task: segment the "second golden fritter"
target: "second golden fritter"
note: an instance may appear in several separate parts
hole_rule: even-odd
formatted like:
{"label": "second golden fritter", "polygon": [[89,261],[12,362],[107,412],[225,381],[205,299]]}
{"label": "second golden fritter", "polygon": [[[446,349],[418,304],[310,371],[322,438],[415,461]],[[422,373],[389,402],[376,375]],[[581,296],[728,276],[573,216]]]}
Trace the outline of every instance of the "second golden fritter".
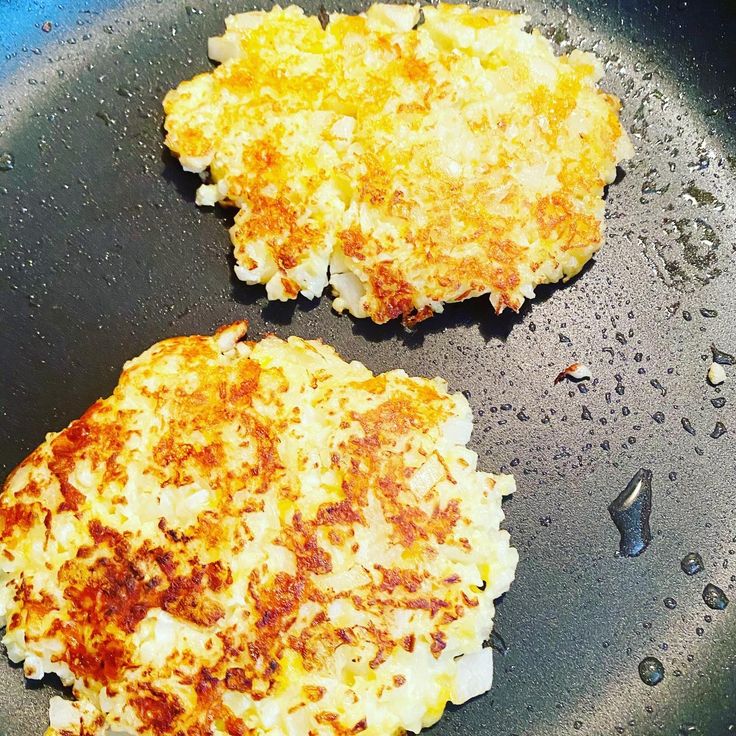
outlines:
{"label": "second golden fritter", "polygon": [[466,447],[473,426],[470,408],[462,394],[450,395],[443,380],[410,377],[398,370],[375,376],[359,362],[346,362],[324,343],[268,336],[258,343],[245,341],[246,323],[234,323],[209,336],[178,337],[160,342],[127,364],[112,395],[98,401],[60,433],[51,434],[9,477],[0,496],[0,624],[7,627],[2,641],[12,661],[24,661],[25,676],[38,680],[51,671],[72,687],[76,700],[51,699],[49,736],[243,736],[391,736],[436,722],[449,700],[459,704],[491,688],[492,650],[483,646],[491,632],[495,599],[510,587],[518,557],[502,524],[501,496],[515,488],[512,477],[478,472],[476,454]]}
{"label": "second golden fritter", "polygon": [[614,179],[617,163],[633,152],[618,118],[619,100],[597,89],[603,68],[593,55],[577,51],[557,58],[549,42],[537,32],[525,32],[526,17],[499,10],[453,5],[423,8],[421,25],[418,7],[375,5],[361,16],[332,15],[326,29],[295,6],[228,17],[224,36],[210,40],[210,56],[222,65],[183,84],[165,97],[167,144],[187,170],[210,173],[210,181],[198,190],[199,204],[229,203],[239,208],[231,233],[238,277],[249,283],[264,283],[270,300],[319,296],[329,283],[335,295],[334,308],[381,323],[399,317],[410,324],[442,310],[444,304],[487,293],[496,310],[518,309],[538,285],[573,277],[603,243],[603,186]]}

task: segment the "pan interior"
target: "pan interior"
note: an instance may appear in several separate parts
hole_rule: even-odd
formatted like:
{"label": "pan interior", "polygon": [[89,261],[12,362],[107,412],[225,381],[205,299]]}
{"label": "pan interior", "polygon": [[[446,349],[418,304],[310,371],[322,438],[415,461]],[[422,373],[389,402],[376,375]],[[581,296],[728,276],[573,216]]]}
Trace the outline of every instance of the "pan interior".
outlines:
{"label": "pan interior", "polygon": [[[328,301],[267,304],[263,290],[235,281],[227,232],[229,213],[197,209],[193,203],[197,181],[163,151],[160,98],[181,80],[208,69],[205,38],[221,31],[225,14],[254,8],[233,2],[178,4],[71,0],[62,7],[42,0],[31,7],[0,5],[0,151],[14,168],[0,172],[2,291],[0,460],[6,473],[51,430],[60,428],[113,387],[123,362],[165,336],[209,331],[219,324],[246,317],[256,338],[269,331],[324,339],[377,372],[400,366],[411,374],[446,376],[454,390],[466,390],[477,419],[472,443],[483,469],[515,473],[520,491],[506,506],[509,527],[521,557],[515,584],[497,611],[497,628],[510,648],[497,656],[494,688],[488,695],[447,712],[431,734],[583,734],[726,733],[736,722],[735,607],[711,611],[701,599],[705,583],[715,583],[734,599],[736,507],[732,502],[736,474],[728,435],[711,437],[717,421],[736,429],[736,368],[727,367],[728,381],[716,389],[705,382],[712,344],[736,353],[736,305],[731,284],[736,235],[736,69],[728,61],[736,33],[736,12],[729,2],[601,2],[595,8],[530,0],[524,10],[563,53],[575,47],[594,51],[606,61],[605,88],[624,100],[623,119],[637,151],[608,192],[608,241],[592,265],[568,286],[547,288],[518,315],[493,316],[485,299],[457,305],[410,334],[395,324],[380,327],[331,314]],[[606,508],[642,466],[653,471],[652,543],[638,558],[617,558],[618,536]],[[56,687],[24,685],[21,670],[0,663],[0,723],[7,736],[36,736],[45,730],[47,700]],[[576,360],[592,367],[590,383],[551,385],[558,371]],[[656,656],[666,667],[663,683],[649,688],[639,680],[638,664],[646,656]],[[689,578],[680,571],[679,559],[696,550],[704,557],[705,571]]]}

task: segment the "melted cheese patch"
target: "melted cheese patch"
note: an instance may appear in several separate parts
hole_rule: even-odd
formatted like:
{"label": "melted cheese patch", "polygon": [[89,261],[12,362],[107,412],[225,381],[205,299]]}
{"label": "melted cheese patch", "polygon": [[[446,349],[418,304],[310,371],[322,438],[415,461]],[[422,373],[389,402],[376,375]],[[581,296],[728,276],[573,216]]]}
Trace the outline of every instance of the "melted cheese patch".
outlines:
{"label": "melted cheese patch", "polygon": [[245,342],[246,323],[236,323],[208,336],[166,339],[126,365],[115,391],[58,434],[53,434],[11,474],[0,497],[0,609],[9,656],[33,679],[51,671],[73,687],[77,702],[52,700],[50,736],[177,733],[240,736],[324,736],[361,733],[382,736],[418,730],[439,718],[447,701],[461,702],[490,688],[491,650],[482,647],[491,630],[495,599],[509,588],[518,558],[501,526],[501,495],[513,491],[513,479],[476,471],[476,455],[465,446],[471,434],[471,411],[463,395],[448,395],[444,381],[412,378],[399,370],[375,376],[358,362],[346,363],[328,346],[295,338]]}
{"label": "melted cheese patch", "polygon": [[332,306],[381,323],[401,316],[409,325],[442,310],[444,304],[488,293],[495,310],[518,309],[538,285],[573,277],[603,244],[603,187],[614,180],[618,162],[634,153],[618,118],[619,100],[597,89],[603,68],[594,55],[578,51],[556,58],[551,43],[537,32],[525,32],[525,16],[484,8],[442,4],[421,9],[413,6],[374,5],[361,16],[332,15],[326,29],[295,6],[230,16],[223,36],[210,39],[210,56],[222,65],[181,84],[164,98],[166,143],[188,171],[209,172],[210,182],[199,188],[197,200],[201,205],[229,204],[239,208],[231,232],[238,277],[250,284],[265,283],[269,299],[314,298],[329,284],[336,297]]}

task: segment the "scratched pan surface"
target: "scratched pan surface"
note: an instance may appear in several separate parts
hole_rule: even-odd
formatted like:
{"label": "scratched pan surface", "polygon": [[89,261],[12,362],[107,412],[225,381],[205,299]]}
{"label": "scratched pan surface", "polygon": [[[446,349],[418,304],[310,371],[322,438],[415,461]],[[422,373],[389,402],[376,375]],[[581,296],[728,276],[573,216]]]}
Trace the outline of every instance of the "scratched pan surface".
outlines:
{"label": "scratched pan surface", "polygon": [[[484,468],[515,472],[520,491],[504,508],[521,558],[516,582],[498,610],[497,627],[510,649],[497,658],[493,691],[447,714],[431,734],[570,735],[726,734],[736,730],[736,601],[724,611],[710,611],[700,595],[710,581],[736,600],[736,475],[732,438],[736,435],[736,366],[717,390],[704,382],[711,342],[736,353],[736,299],[733,292],[736,208],[736,8],[732,2],[629,1],[563,4],[530,0],[526,11],[562,49],[591,48],[608,61],[605,86],[625,100],[623,116],[638,152],[608,196],[608,242],[596,261],[570,285],[546,290],[518,316],[493,317],[484,299],[457,306],[408,335],[395,325],[376,327],[331,314],[328,301],[268,306],[263,291],[233,281],[224,213],[197,210],[192,202],[196,182],[162,151],[160,100],[167,89],[207,67],[205,38],[221,29],[225,14],[254,6],[228,3],[73,0],[0,0],[0,163],[14,159],[14,169],[0,173],[1,377],[0,463],[5,474],[52,429],[59,429],[112,388],[122,363],[164,336],[206,332],[229,320],[248,317],[255,337],[267,331],[323,338],[378,371],[400,366],[413,374],[442,375],[469,396],[477,418],[473,444]],[[618,538],[606,506],[641,466],[653,470],[652,544],[638,559],[617,558]],[[9,736],[41,735],[53,682],[32,688],[4,659],[0,664],[0,732]],[[551,385],[558,370],[577,359],[590,365],[595,378],[586,386]],[[636,667],[644,656],[657,656],[667,671],[657,687],[643,685]],[[686,578],[678,563],[691,550],[703,554],[705,572]],[[717,440],[709,436],[718,420],[729,430]],[[682,417],[689,418],[694,434],[683,431]]]}

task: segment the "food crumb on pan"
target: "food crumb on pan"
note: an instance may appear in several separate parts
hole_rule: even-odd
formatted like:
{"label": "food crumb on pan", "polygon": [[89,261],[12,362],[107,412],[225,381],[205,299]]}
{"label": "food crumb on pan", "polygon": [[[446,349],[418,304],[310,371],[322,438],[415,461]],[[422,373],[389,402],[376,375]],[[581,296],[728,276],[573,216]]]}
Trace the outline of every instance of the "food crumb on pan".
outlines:
{"label": "food crumb on pan", "polygon": [[592,379],[592,373],[590,369],[587,365],[580,363],[571,364],[558,374],[554,381],[554,386],[566,379],[571,379],[575,381],[580,381]]}
{"label": "food crumb on pan", "polygon": [[725,381],[726,377],[725,369],[723,367],[720,363],[713,361],[708,369],[707,378],[710,384],[715,386],[721,384]]}

